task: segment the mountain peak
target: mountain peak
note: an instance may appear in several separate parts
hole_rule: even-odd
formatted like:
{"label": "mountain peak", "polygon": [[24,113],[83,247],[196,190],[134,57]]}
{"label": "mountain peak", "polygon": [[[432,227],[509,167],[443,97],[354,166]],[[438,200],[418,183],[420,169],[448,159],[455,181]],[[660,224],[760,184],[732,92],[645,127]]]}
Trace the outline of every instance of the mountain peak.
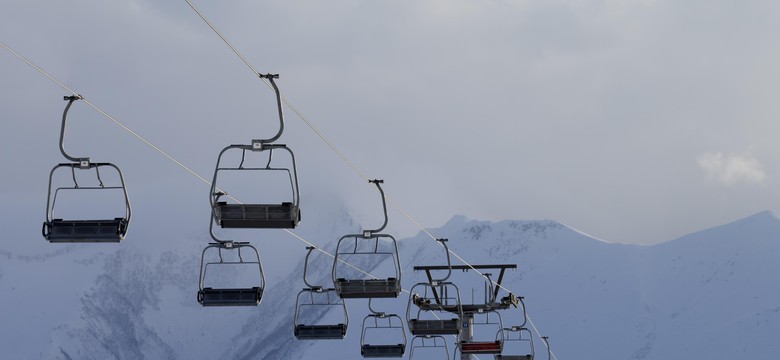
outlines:
{"label": "mountain peak", "polygon": [[464,215],[455,215],[443,225],[442,228],[459,227],[470,221],[470,219]]}
{"label": "mountain peak", "polygon": [[780,217],[774,212],[769,210],[765,210],[730,223],[721,226],[724,227],[731,227],[744,230],[749,229],[753,231],[763,231],[776,230],[780,231]]}
{"label": "mountain peak", "polygon": [[761,222],[776,223],[780,223],[780,216],[775,212],[771,210],[765,210],[760,212],[759,212],[736,221],[735,223],[746,223]]}
{"label": "mountain peak", "polygon": [[688,234],[663,244],[695,243],[696,244],[704,243],[713,244],[713,242],[724,244],[744,244],[745,242],[754,243],[762,241],[774,242],[774,241],[780,233],[780,218],[777,213],[769,210],[765,210],[729,223]]}
{"label": "mountain peak", "polygon": [[704,232],[714,229],[723,229],[725,228],[734,229],[734,231],[744,231],[747,229],[762,231],[763,230],[776,229],[780,230],[780,218],[777,213],[770,210],[765,210],[737,220],[726,223],[722,225],[713,227],[714,228],[703,230]]}

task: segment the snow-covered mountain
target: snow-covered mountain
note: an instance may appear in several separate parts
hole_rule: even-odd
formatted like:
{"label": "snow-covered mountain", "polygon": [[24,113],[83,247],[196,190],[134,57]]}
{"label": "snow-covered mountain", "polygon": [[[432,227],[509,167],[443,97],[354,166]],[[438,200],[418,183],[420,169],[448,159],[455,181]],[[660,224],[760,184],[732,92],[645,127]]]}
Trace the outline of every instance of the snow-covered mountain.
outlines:
{"label": "snow-covered mountain", "polygon": [[[780,345],[769,338],[780,331],[780,220],[772,212],[762,212],[738,221],[651,246],[608,243],[554,221],[475,221],[457,215],[440,228],[428,230],[436,237],[449,238],[449,248],[472,264],[516,263],[519,269],[506,272],[503,285],[524,298],[532,321],[543,335],[549,335],[558,359],[591,358],[611,359],[728,358],[774,359]],[[0,302],[5,310],[0,328],[4,358],[113,359],[300,359],[359,358],[360,323],[368,312],[366,300],[348,300],[350,328],[345,341],[296,341],[292,333],[295,296],[302,287],[303,243],[295,242],[271,255],[257,242],[264,259],[271,257],[274,267],[267,268],[268,284],[262,304],[255,308],[201,308],[195,299],[202,241],[191,241],[175,249],[134,246],[129,240],[118,247],[79,245],[48,247],[49,252],[33,256],[0,251]],[[423,280],[423,274],[412,272],[412,266],[445,264],[444,251],[426,233],[400,240],[404,290]],[[339,236],[361,230],[345,211],[335,211],[304,235],[309,238],[331,239],[325,249],[332,253]],[[471,272],[453,274],[465,303],[482,296],[482,278]],[[333,259],[318,253],[312,254],[310,281],[328,284]],[[399,298],[375,301],[373,307],[404,316],[409,294],[403,292]],[[366,262],[357,265],[371,272],[387,271],[390,262],[374,264]],[[519,321],[519,311],[512,310],[503,317],[505,326]],[[537,339],[537,351],[541,353],[545,346]],[[321,315],[335,319],[338,313]]]}

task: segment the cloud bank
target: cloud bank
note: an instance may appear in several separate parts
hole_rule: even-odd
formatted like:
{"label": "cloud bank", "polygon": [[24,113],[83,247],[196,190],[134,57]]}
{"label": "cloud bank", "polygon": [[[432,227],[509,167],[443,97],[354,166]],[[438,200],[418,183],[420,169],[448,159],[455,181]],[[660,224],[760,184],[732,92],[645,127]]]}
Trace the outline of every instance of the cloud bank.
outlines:
{"label": "cloud bank", "polygon": [[705,153],[699,156],[697,160],[699,165],[708,179],[725,185],[746,184],[759,184],[764,182],[766,175],[763,169],[763,165],[755,158],[751,156],[745,156],[733,154],[725,154],[719,152],[715,153]]}

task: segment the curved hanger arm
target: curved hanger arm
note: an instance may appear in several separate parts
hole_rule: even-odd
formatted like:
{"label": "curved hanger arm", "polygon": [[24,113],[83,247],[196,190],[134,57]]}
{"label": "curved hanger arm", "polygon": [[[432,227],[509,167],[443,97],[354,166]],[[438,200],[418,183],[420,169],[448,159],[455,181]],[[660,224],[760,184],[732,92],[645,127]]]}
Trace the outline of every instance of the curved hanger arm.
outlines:
{"label": "curved hanger arm", "polygon": [[544,341],[547,348],[548,360],[552,359],[551,358],[551,348],[549,342],[549,337],[547,336],[541,336],[542,340]]}
{"label": "curved hanger arm", "polygon": [[211,217],[209,227],[209,233],[212,239],[218,247],[228,248],[232,248],[236,244],[243,244],[232,240],[223,240],[218,238],[214,233],[214,224],[217,220],[216,221],[216,216],[214,212],[214,208],[212,206]]}
{"label": "curved hanger arm", "polygon": [[79,163],[81,167],[85,167],[89,166],[90,158],[86,157],[79,158],[71,156],[67,154],[64,148],[64,137],[66,126],[67,114],[74,101],[82,99],[82,95],[73,95],[69,96],[64,96],[64,100],[69,101],[63,113],[59,144],[59,147],[61,152],[65,158],[71,161]]}
{"label": "curved hanger arm", "polygon": [[320,289],[323,287],[310,284],[307,279],[308,263],[309,258],[313,250],[317,249],[313,246],[309,246],[305,248],[308,250],[307,254],[305,258],[303,279],[306,286],[312,289]]}
{"label": "curved hanger arm", "polygon": [[386,202],[385,195],[383,190],[380,184],[382,184],[384,180],[380,180],[374,179],[376,180],[369,180],[369,183],[375,184],[379,191],[381,196],[383,208],[384,217],[384,221],[382,225],[378,229],[372,230],[363,230],[364,237],[369,238],[375,233],[381,232],[386,226],[388,222],[388,218]]}
{"label": "curved hanger arm", "polygon": [[521,325],[518,325],[522,328],[524,328],[527,323],[528,317],[527,318],[526,306],[523,300],[525,298],[521,296],[520,296],[518,297],[517,298],[519,303],[522,307],[523,317],[523,321]]}
{"label": "curved hanger arm", "polygon": [[268,139],[258,140],[262,147],[263,144],[269,144],[274,142],[279,139],[283,132],[284,128],[284,121],[282,100],[281,98],[280,91],[274,80],[279,78],[279,74],[257,74],[262,79],[267,79],[274,90],[276,95],[278,112],[279,116],[280,123],[280,127],[276,135]]}
{"label": "curved hanger arm", "polygon": [[496,300],[496,298],[493,291],[494,287],[493,281],[490,273],[484,273],[482,274],[487,280],[487,289],[489,298],[488,299],[486,295],[486,301],[489,303],[494,303]]}
{"label": "curved hanger arm", "polygon": [[385,317],[387,313],[383,312],[377,311],[372,308],[371,301],[374,298],[369,298],[368,301],[368,307],[371,314],[372,315],[380,317]]}
{"label": "curved hanger arm", "polygon": [[441,238],[435,240],[440,243],[444,248],[446,254],[448,270],[447,268],[447,274],[444,278],[440,279],[434,279],[433,282],[436,283],[442,283],[447,281],[451,275],[452,271],[452,267],[450,253],[448,247],[446,243],[448,239]]}

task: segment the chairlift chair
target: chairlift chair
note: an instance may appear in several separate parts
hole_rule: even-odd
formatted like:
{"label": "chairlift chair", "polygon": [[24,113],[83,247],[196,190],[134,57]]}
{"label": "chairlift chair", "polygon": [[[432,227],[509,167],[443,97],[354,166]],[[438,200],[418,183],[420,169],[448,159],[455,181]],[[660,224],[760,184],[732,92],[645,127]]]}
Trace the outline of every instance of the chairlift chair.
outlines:
{"label": "chairlift chair", "polygon": [[[460,340],[458,343],[458,349],[461,354],[491,354],[495,355],[501,353],[503,348],[504,338],[503,332],[499,331],[497,338],[494,340]],[[477,314],[485,316],[485,322],[479,323],[472,323],[471,326],[476,325],[484,325],[495,326],[499,329],[503,329],[503,325],[500,314],[496,311],[488,311],[481,313],[470,313],[472,317]],[[494,314],[497,319],[491,322],[490,316]]]}
{"label": "chairlift chair", "polygon": [[[447,281],[452,273],[451,261],[448,248],[446,244],[447,239],[436,239],[444,248],[447,259],[447,275],[441,279],[429,279],[429,282],[423,282],[416,284],[411,288],[406,317],[411,335],[459,335],[461,330],[461,318],[463,318],[463,311],[458,287],[453,283]],[[424,313],[432,313],[435,311],[453,313],[457,317],[450,319],[442,319],[438,316],[434,319],[424,319],[420,316]],[[411,309],[413,305],[418,308],[414,317]]]}
{"label": "chairlift chair", "polygon": [[[403,325],[403,321],[397,314],[388,314],[376,311],[371,308],[371,299],[369,299],[369,310],[372,312],[364,318],[362,326],[361,341],[361,355],[365,358],[399,358],[404,356],[407,338]],[[366,338],[367,331],[382,331],[401,334],[399,340],[403,341],[398,343],[370,344]]]}
{"label": "chairlift chair", "polygon": [[[512,326],[512,327],[499,330],[502,334],[497,333],[496,337],[497,341],[503,335],[504,347],[501,354],[495,354],[495,360],[533,360],[535,356],[535,351],[532,333],[531,333],[529,329],[521,326]],[[503,352],[507,350],[508,344],[509,342],[523,343],[527,343],[528,353],[518,354],[504,354]],[[514,352],[517,349],[513,349]]]}
{"label": "chairlift chair", "polygon": [[[386,203],[383,191],[381,187],[382,180],[369,180],[379,189],[382,199],[384,215],[384,224],[376,230],[364,230],[362,234],[351,234],[341,237],[337,245],[332,272],[334,286],[339,296],[344,299],[351,298],[394,298],[398,296],[401,290],[401,268],[396,239],[390,235],[378,233],[386,227],[388,221]],[[347,279],[340,270],[344,266],[339,266],[345,256],[379,256],[392,258],[395,276],[379,279],[373,278]],[[362,241],[372,241],[373,250],[359,250],[358,244]],[[379,251],[380,240],[385,244],[388,240],[391,245],[390,250]]]}
{"label": "chairlift chair", "polygon": [[[111,163],[94,163],[87,157],[74,157],[67,154],[64,148],[64,137],[68,112],[74,101],[82,99],[80,95],[64,96],[68,103],[63,113],[59,144],[60,150],[64,157],[73,163],[59,163],[50,171],[47,201],[46,219],[42,227],[42,236],[51,243],[83,243],[87,242],[96,243],[115,243],[125,238],[131,218],[131,208],[122,172],[117,166]],[[120,190],[124,196],[124,217],[109,219],[64,219],[55,217],[55,206],[57,197],[61,191],[83,191],[86,190]],[[98,184],[97,186],[82,186],[77,183],[76,171],[88,171],[94,169]],[[56,172],[61,169],[69,169],[73,180],[73,186],[59,186],[54,188],[53,179]],[[101,169],[110,168],[118,174],[119,185],[109,186],[104,184],[100,174]]]}
{"label": "chairlift chair", "polygon": [[[201,268],[199,281],[198,302],[204,306],[256,306],[261,302],[265,285],[265,279],[263,269],[257,249],[247,242],[218,241],[208,245],[202,252]],[[225,265],[256,265],[259,274],[257,286],[251,287],[233,287],[227,288],[207,287],[205,283],[206,281],[206,275],[210,266],[222,266]],[[237,251],[238,261],[225,261],[223,257],[223,251]],[[218,252],[218,261],[206,261],[207,252],[215,250]],[[248,249],[254,253],[254,257],[250,255],[250,259],[245,260],[242,254],[242,249]]]}
{"label": "chairlift chair", "polygon": [[415,349],[442,349],[444,353],[443,359],[449,359],[449,351],[446,340],[443,336],[437,335],[419,335],[413,337],[410,344],[410,360],[413,360],[415,355]]}
{"label": "chairlift chair", "polygon": [[[302,340],[315,340],[342,339],[346,336],[349,320],[346,305],[344,300],[339,298],[334,288],[327,288],[310,284],[307,279],[308,261],[310,254],[316,248],[312,247],[307,247],[308,252],[305,259],[304,268],[304,283],[308,286],[297,293],[294,322],[294,334],[297,339]],[[343,312],[343,322],[336,324],[304,324],[301,320],[301,313],[304,308],[320,308],[326,311],[337,307],[341,308]]]}
{"label": "chairlift chair", "polygon": [[[278,74],[259,74],[261,78],[268,79],[275,91],[276,95],[280,123],[280,127],[276,135],[269,139],[254,140],[248,145],[229,145],[220,152],[216,165],[210,193],[210,200],[214,220],[223,228],[294,228],[300,222],[300,196],[295,158],[291,149],[285,145],[273,143],[281,136],[284,129],[284,121],[281,96],[274,79],[278,78]],[[218,189],[217,183],[219,173],[226,171],[284,172],[288,175],[291,192],[290,201],[269,204],[255,203],[248,204],[236,203],[230,203],[222,200],[226,194]],[[268,161],[265,167],[244,167],[244,161],[248,152],[268,152]],[[283,150],[290,155],[292,167],[288,168],[271,166],[274,150]],[[241,161],[238,167],[223,166],[223,155],[229,152],[235,153],[237,149],[242,152]]]}

